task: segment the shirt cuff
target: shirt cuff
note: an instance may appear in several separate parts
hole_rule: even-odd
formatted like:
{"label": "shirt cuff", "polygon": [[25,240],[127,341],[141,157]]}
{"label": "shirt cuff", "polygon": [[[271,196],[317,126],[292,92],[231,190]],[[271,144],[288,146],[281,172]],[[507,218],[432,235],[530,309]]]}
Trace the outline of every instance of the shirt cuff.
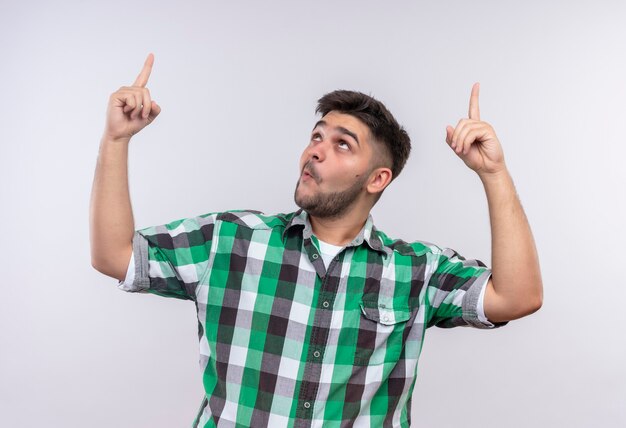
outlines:
{"label": "shirt cuff", "polygon": [[488,320],[484,313],[484,295],[491,273],[491,269],[486,269],[483,274],[479,276],[466,292],[463,298],[462,306],[463,312],[463,318],[469,326],[485,329],[491,329],[506,325],[508,322],[503,322],[493,323]]}
{"label": "shirt cuff", "polygon": [[145,237],[136,232],[133,238],[133,247],[125,279],[122,281],[118,281],[117,287],[121,290],[131,292],[145,292],[149,289],[148,265],[148,243]]}
{"label": "shirt cuff", "polygon": [[477,314],[479,322],[480,321],[483,323],[487,323],[489,322],[485,315],[484,310],[484,298],[485,292],[488,282],[487,280],[482,287],[478,301]]}

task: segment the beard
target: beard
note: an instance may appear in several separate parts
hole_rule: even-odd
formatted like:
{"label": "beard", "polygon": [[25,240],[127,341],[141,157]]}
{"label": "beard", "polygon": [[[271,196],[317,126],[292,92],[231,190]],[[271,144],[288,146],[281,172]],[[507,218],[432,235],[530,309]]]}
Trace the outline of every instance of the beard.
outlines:
{"label": "beard", "polygon": [[295,203],[309,214],[315,217],[322,218],[336,218],[341,216],[346,213],[352,204],[356,201],[362,190],[364,185],[368,178],[368,174],[363,174],[360,178],[347,189],[342,191],[324,193],[326,192],[319,192],[309,197],[298,196],[298,188],[300,184],[300,179],[298,180],[294,194]]}

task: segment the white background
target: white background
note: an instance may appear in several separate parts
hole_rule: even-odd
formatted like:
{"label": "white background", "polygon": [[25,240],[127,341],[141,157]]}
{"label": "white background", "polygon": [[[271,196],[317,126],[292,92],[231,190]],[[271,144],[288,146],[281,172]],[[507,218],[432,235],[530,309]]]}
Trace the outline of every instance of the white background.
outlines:
{"label": "white background", "polygon": [[148,88],[163,110],[155,122],[133,138],[130,149],[130,187],[136,229],[217,210],[252,208],[271,213],[292,211],[298,159],[316,119],[314,108],[318,97],[337,88],[367,92],[384,102],[412,137],[413,152],[402,175],[391,185],[372,212],[377,226],[392,237],[430,241],[490,264],[490,231],[486,199],[479,178],[445,145],[445,126],[465,117],[472,82],[481,82],[481,118],[494,126],[537,243],[544,283],[544,306],[539,312],[496,331],[428,329],[413,398],[413,427],[625,427],[626,375],[624,250],[626,209],[625,194],[626,5],[620,1],[484,1],[396,2],[340,1],[290,2],[195,2],[116,1],[0,2],[0,111],[1,261],[4,274],[0,286],[0,425],[7,427],[190,427],[204,393],[199,372],[196,311],[193,302],[122,292],[115,281],[91,268],[88,219],[91,185],[109,95],[123,85],[132,85],[149,51],[156,57]]}

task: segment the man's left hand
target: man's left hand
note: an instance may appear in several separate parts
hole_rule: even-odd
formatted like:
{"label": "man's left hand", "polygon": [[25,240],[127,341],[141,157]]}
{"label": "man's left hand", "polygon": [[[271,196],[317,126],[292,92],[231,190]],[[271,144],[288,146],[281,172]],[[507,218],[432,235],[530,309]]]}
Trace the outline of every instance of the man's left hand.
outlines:
{"label": "man's left hand", "polygon": [[502,148],[494,130],[491,125],[486,122],[480,120],[479,103],[479,83],[475,83],[472,88],[469,105],[469,118],[460,119],[455,129],[448,125],[446,129],[446,142],[464,162],[467,166],[480,175],[497,173],[506,170]]}

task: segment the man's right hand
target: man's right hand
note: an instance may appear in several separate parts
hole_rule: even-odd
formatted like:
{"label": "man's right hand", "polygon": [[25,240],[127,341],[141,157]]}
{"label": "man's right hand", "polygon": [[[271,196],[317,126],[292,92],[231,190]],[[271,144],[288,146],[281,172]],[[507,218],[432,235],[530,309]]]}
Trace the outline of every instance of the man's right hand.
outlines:
{"label": "man's right hand", "polygon": [[129,142],[130,138],[149,124],[158,116],[161,111],[160,106],[154,101],[151,98],[149,90],[145,87],[151,72],[154,61],[154,56],[151,52],[147,58],[141,71],[132,86],[123,86],[110,96],[107,111],[107,116],[103,139]]}

